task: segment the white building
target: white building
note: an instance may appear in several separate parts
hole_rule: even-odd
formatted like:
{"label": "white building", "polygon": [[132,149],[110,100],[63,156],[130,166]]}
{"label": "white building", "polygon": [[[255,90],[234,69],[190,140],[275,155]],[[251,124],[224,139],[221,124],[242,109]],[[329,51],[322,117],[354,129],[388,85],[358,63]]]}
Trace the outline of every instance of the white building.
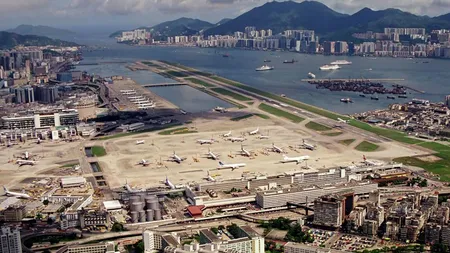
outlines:
{"label": "white building", "polygon": [[15,228],[13,229],[9,227],[2,227],[0,231],[0,252],[9,253],[22,253],[22,247],[20,233],[19,229]]}
{"label": "white building", "polygon": [[75,187],[77,187],[82,186],[86,184],[86,179],[83,177],[63,177],[65,178],[61,178],[61,184],[62,188]]}
{"label": "white building", "polygon": [[78,121],[79,116],[77,110],[64,110],[60,111],[56,111],[47,113],[42,112],[31,115],[19,115],[5,116],[0,119],[0,129],[36,129],[52,127],[67,126],[75,126]]}

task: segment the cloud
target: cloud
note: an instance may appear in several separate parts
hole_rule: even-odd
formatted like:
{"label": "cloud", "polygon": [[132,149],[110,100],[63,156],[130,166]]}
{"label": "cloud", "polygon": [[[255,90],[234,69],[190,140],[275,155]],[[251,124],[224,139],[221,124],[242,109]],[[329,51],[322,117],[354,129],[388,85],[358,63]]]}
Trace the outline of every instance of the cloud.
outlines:
{"label": "cloud", "polygon": [[50,3],[50,0],[0,0],[1,3],[0,8],[0,13],[5,14],[14,14],[15,12],[30,11],[35,11],[39,9],[45,8],[49,8],[48,7]]}

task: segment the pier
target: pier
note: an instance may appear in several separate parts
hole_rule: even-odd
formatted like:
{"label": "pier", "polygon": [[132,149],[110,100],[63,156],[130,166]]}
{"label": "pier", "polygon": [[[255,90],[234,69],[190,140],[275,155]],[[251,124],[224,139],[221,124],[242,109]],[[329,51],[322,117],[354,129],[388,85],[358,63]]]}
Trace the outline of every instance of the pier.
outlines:
{"label": "pier", "polygon": [[164,87],[175,86],[179,86],[188,85],[184,83],[160,83],[158,84],[145,84],[141,86],[146,87]]}

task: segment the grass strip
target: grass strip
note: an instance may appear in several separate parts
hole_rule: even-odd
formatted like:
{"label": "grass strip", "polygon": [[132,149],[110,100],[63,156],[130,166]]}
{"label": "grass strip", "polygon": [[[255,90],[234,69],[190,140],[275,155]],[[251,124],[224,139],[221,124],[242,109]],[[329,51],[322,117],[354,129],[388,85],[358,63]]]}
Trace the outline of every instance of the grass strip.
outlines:
{"label": "grass strip", "polygon": [[298,123],[304,120],[304,118],[303,118],[287,112],[283,110],[270,106],[266,104],[263,103],[259,105],[258,108],[268,113],[272,114],[276,116],[282,117],[292,121],[292,122],[297,123]]}
{"label": "grass strip", "polygon": [[191,82],[196,84],[201,85],[208,88],[212,87],[216,87],[215,86],[202,80],[201,80],[194,78],[188,78],[184,79],[187,80]]}
{"label": "grass strip", "polygon": [[355,147],[355,151],[356,150],[363,152],[372,152],[376,151],[379,147],[379,146],[373,143],[367,141],[363,141]]}
{"label": "grass strip", "polygon": [[328,131],[332,129],[332,128],[329,127],[312,121],[308,122],[305,126],[306,128],[316,131]]}
{"label": "grass strip", "polygon": [[250,101],[253,100],[247,97],[231,91],[223,88],[212,88],[211,90],[215,92],[232,98],[239,101]]}
{"label": "grass strip", "polygon": [[92,155],[96,157],[101,157],[106,155],[106,150],[101,146],[94,146],[90,149],[92,150]]}

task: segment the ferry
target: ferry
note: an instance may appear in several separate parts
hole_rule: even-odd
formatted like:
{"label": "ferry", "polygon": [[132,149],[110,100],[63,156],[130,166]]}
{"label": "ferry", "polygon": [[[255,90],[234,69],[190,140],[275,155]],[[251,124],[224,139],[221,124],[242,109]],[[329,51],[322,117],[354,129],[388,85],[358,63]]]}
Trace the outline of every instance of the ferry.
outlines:
{"label": "ferry", "polygon": [[317,78],[316,77],[315,74],[314,74],[311,72],[308,73],[308,78],[313,79]]}
{"label": "ferry", "polygon": [[257,70],[255,71],[266,71],[273,70],[274,68],[274,67],[266,65],[264,65],[260,67],[255,69]]}
{"label": "ferry", "polygon": [[324,65],[318,68],[321,70],[336,70],[342,68],[338,65]]}
{"label": "ferry", "polygon": [[334,65],[351,65],[352,63],[352,62],[345,60],[339,60],[332,62],[329,64]]}
{"label": "ferry", "polygon": [[349,98],[343,98],[339,100],[342,102],[345,103],[353,103],[353,101]]}

